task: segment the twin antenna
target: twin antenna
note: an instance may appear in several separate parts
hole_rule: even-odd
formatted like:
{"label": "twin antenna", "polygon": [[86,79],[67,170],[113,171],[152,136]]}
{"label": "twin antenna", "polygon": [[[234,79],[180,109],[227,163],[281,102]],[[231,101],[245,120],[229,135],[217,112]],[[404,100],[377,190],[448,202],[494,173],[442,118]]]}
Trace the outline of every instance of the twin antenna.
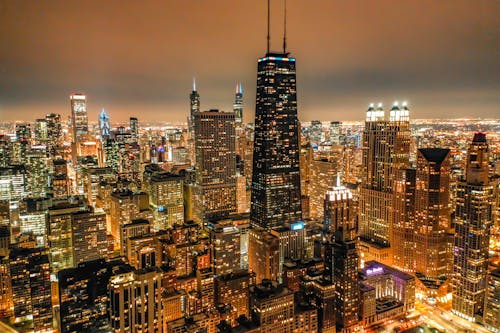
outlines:
{"label": "twin antenna", "polygon": [[[270,0],[268,0],[267,3],[267,15],[267,53],[270,53]],[[283,53],[286,54],[286,18],[287,14],[286,7],[286,0],[284,0],[284,25],[283,44]]]}

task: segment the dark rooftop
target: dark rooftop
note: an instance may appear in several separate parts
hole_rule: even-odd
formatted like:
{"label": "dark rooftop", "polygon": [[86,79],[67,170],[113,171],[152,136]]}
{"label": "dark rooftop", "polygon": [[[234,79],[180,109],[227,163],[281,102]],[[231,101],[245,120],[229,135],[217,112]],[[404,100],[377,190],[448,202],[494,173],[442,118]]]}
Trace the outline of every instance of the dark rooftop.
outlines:
{"label": "dark rooftop", "polygon": [[439,164],[443,162],[448,155],[450,151],[450,149],[438,148],[420,148],[419,151],[424,157],[427,161],[432,162]]}

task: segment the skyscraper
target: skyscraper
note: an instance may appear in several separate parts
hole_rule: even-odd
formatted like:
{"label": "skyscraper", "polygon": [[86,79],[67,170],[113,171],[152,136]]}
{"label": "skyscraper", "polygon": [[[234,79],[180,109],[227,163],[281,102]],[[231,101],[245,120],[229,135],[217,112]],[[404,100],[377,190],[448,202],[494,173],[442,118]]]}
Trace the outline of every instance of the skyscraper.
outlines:
{"label": "skyscraper", "polygon": [[233,110],[235,114],[235,122],[236,128],[240,129],[242,128],[243,120],[243,91],[242,84],[240,83],[236,85],[235,98],[235,100],[233,106]]}
{"label": "skyscraper", "polygon": [[416,179],[416,169],[412,168],[398,170],[396,176],[394,183],[393,218],[393,245],[392,249],[393,265],[404,272],[411,273],[415,273],[415,233],[416,229],[415,224],[415,201]]}
{"label": "skyscraper", "polygon": [[302,219],[300,174],[299,163],[299,138],[297,112],[296,77],[296,58],[290,57],[286,49],[286,34],[284,40],[283,53],[273,53],[269,51],[269,14],[268,16],[268,42],[266,55],[258,60],[256,104],[251,205],[251,224],[270,229],[281,226],[287,222],[295,222]]}
{"label": "skyscraper", "polygon": [[110,123],[110,119],[104,108],[103,108],[99,116],[99,128],[102,142],[103,141],[110,137],[111,133]]}
{"label": "skyscraper", "polygon": [[35,332],[52,332],[52,319],[51,296],[50,277],[49,260],[45,248],[13,248],[9,255],[10,274],[12,281],[12,295],[14,307],[14,316],[17,321],[21,321],[26,317],[33,317],[33,328]]}
{"label": "skyscraper", "polygon": [[449,231],[450,227],[450,194],[449,190],[450,184],[450,176],[449,149],[435,148],[422,148],[418,150],[416,176],[415,213],[415,259],[415,271],[426,277],[435,278],[448,275],[451,271],[451,264],[452,260]]}
{"label": "skyscraper", "polygon": [[401,109],[396,101],[390,111],[389,119],[387,119],[381,103],[376,110],[372,103],[367,112],[365,126],[363,133],[363,155],[362,166],[363,170],[359,203],[360,235],[365,247],[379,253],[371,258],[387,263],[391,262],[392,256],[390,252],[390,243],[392,227],[393,186],[397,170],[409,167],[410,134],[409,121],[409,110],[404,102]]}
{"label": "skyscraper", "polygon": [[74,143],[85,141],[89,133],[88,128],[88,123],[86,101],[86,96],[82,94],[71,94],[70,97],[72,119],[73,135],[73,141]]}
{"label": "skyscraper", "polygon": [[131,138],[132,142],[138,142],[139,136],[139,128],[138,119],[135,117],[131,117],[129,118],[130,124],[130,128]]}
{"label": "skyscraper", "polygon": [[193,77],[193,90],[189,96],[190,102],[190,112],[188,118],[188,144],[190,153],[190,157],[191,165],[195,165],[195,144],[194,142],[195,138],[194,121],[194,117],[195,113],[201,111],[200,104],[200,96],[197,90],[196,81]]}
{"label": "skyscraper", "polygon": [[455,220],[454,255],[452,285],[452,311],[456,314],[471,321],[475,321],[477,315],[483,312],[485,292],[487,284],[488,258],[490,231],[493,221],[494,187],[490,184],[488,174],[489,170],[488,163],[488,145],[485,133],[475,133],[467,154],[465,177],[457,186]]}
{"label": "skyscraper", "polygon": [[197,193],[199,200],[197,218],[201,221],[206,221],[225,217],[232,213],[236,213],[236,160],[235,137],[235,114],[232,112],[226,112],[213,109],[212,110],[194,113],[196,164],[196,177]]}
{"label": "skyscraper", "polygon": [[325,272],[330,272],[330,276],[325,276],[326,280],[334,284],[335,288],[335,298],[336,320],[337,332],[352,332],[358,323],[358,314],[360,311],[360,287],[358,281],[358,269],[359,259],[357,251],[357,220],[354,209],[354,204],[352,194],[348,189],[340,185],[338,180],[338,184],[333,189],[326,192],[324,206],[325,224],[328,229],[328,234],[332,236],[331,241],[331,246],[327,245],[325,251],[331,249],[326,257],[325,268]]}

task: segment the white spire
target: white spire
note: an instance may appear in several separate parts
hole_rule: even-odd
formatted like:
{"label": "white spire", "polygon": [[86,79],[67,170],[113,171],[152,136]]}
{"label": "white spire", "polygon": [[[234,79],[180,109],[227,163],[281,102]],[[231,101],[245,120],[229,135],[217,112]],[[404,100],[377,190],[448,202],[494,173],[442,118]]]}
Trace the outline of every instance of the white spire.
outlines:
{"label": "white spire", "polygon": [[193,79],[193,91],[196,91],[196,80],[194,76]]}

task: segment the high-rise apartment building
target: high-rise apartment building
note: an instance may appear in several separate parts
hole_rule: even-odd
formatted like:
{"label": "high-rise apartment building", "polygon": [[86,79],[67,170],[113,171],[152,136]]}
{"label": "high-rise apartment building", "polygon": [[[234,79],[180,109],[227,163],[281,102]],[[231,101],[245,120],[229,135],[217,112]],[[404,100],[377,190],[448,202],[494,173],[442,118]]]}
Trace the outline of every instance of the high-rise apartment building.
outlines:
{"label": "high-rise apartment building", "polygon": [[33,319],[33,330],[40,333],[53,331],[50,276],[49,259],[45,248],[14,248],[10,250],[9,259],[9,263],[12,291],[12,298],[14,306],[14,318],[18,321],[22,321],[29,317]]}
{"label": "high-rise apartment building", "polygon": [[80,94],[70,94],[71,113],[73,132],[73,142],[77,143],[86,141],[89,133],[88,126],[87,108],[86,101],[86,95]]}
{"label": "high-rise apartment building", "polygon": [[377,259],[387,263],[392,260],[390,249],[392,233],[392,226],[393,186],[397,170],[409,167],[410,132],[409,123],[409,111],[405,103],[401,108],[396,102],[391,109],[387,118],[381,104],[375,109],[372,103],[367,112],[365,126],[363,133],[363,154],[362,165],[363,171],[359,197],[359,217],[360,237],[367,247],[380,253],[380,258],[366,258],[369,259]]}
{"label": "high-rise apartment building", "polygon": [[268,53],[258,60],[257,87],[253,160],[252,190],[251,197],[251,224],[269,229],[281,226],[288,221],[292,223],[302,219],[300,171],[299,166],[299,126],[297,116],[296,72],[296,60],[287,53]]}
{"label": "high-rise apartment building", "polygon": [[196,189],[198,200],[198,222],[206,222],[210,220],[227,217],[228,215],[236,212],[236,160],[235,137],[235,114],[232,112],[226,112],[214,109],[209,111],[195,112],[194,117],[196,160]]}
{"label": "high-rise apartment building", "polygon": [[454,246],[453,251],[454,255],[452,285],[452,311],[456,314],[471,321],[475,321],[478,314],[482,314],[484,309],[484,301],[487,282],[489,247],[490,229],[493,223],[494,187],[489,181],[488,146],[485,133],[476,133],[468,149],[466,164],[465,177],[458,183],[456,192],[455,229]]}

